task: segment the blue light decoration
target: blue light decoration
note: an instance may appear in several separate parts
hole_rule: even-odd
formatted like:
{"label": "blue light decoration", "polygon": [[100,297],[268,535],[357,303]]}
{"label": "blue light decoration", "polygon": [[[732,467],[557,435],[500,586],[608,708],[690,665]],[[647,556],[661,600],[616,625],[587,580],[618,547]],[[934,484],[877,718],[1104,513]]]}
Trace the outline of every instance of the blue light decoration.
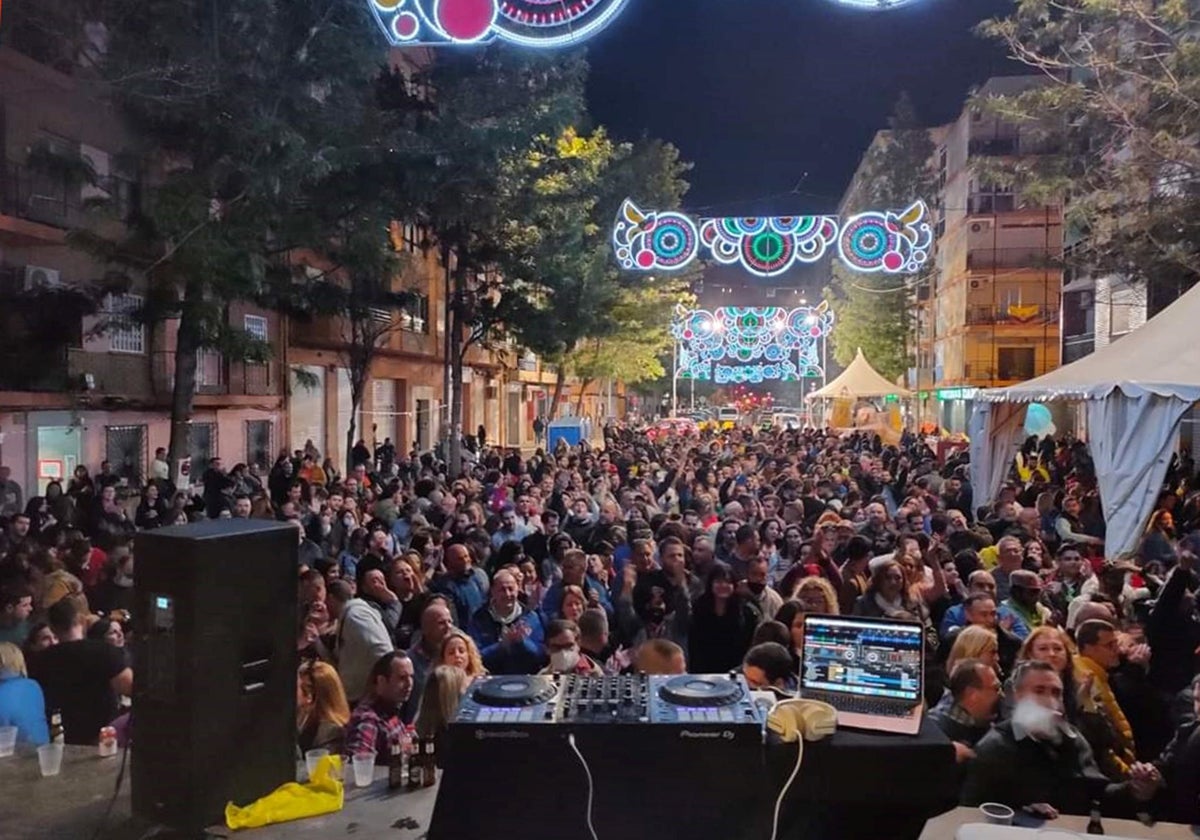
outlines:
{"label": "blue light decoration", "polygon": [[619,211],[612,238],[615,256],[622,268],[633,271],[670,271],[685,268],[705,249],[714,261],[728,265],[738,264],[747,272],[765,278],[777,276],[798,263],[815,263],[836,245],[839,258],[850,270],[894,274],[915,274],[930,260],[934,233],[927,220],[928,209],[920,199],[901,212],[871,211],[855,215],[842,224],[835,216],[691,218],[684,213],[645,211],[627,198]]}
{"label": "blue light decoration", "polygon": [[832,331],[834,316],[825,301],[814,307],[801,307],[790,310],[779,307],[723,307],[710,310],[678,310],[670,331],[679,345],[678,377],[688,379],[710,380],[720,384],[777,381],[794,381],[807,377],[821,377],[824,373],[821,362],[820,341]]}
{"label": "blue light decoration", "polygon": [[527,47],[550,48],[575,45],[599,33],[625,8],[630,0],[365,0],[389,41],[395,46],[435,46],[480,44],[498,40]]}
{"label": "blue light decoration", "polygon": [[838,5],[852,8],[873,11],[883,11],[898,8],[918,1],[916,0],[832,0],[832,2]]}

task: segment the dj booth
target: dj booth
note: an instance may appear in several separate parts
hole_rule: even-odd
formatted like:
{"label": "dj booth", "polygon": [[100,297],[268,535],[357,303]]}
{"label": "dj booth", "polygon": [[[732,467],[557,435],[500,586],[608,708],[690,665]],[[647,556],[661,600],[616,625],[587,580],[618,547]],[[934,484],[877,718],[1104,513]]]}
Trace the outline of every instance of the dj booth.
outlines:
{"label": "dj booth", "polygon": [[[694,840],[768,840],[775,803],[796,763],[797,744],[764,742],[764,717],[740,675],[495,677],[474,684],[440,749],[444,772],[428,835],[429,840],[484,836],[492,840],[541,840],[676,837]],[[806,744],[802,770],[787,792],[781,810],[779,838],[917,837],[925,820],[953,805],[956,798],[954,750],[937,728],[926,721],[916,736],[877,734],[843,729],[823,741]]]}

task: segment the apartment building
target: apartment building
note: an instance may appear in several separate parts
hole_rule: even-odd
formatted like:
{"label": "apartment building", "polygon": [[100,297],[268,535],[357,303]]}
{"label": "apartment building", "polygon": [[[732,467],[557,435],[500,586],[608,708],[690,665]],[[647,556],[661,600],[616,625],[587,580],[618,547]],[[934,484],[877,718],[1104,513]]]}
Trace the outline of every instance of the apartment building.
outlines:
{"label": "apartment building", "polygon": [[[67,231],[90,225],[119,226],[139,199],[141,186],[152,173],[152,162],[138,159],[131,152],[138,145],[87,77],[88,56],[64,55],[50,45],[14,41],[0,48],[0,335],[0,459],[30,496],[83,463],[93,470],[105,459],[134,487],[144,479],[153,450],[169,443],[169,407],[173,384],[176,324],[168,322],[153,330],[129,321],[100,331],[99,326],[139,304],[146,289],[134,285],[128,292],[102,298],[99,314],[78,314],[69,303],[72,290],[87,289],[103,272],[103,266],[66,242]],[[244,365],[206,351],[199,354],[191,453],[196,460],[219,454],[229,462],[269,463],[283,431],[285,382],[280,361]],[[229,308],[230,322],[273,344],[275,359],[282,359],[282,325],[276,315],[244,304]],[[100,223],[84,210],[92,199],[106,199],[114,218]],[[81,180],[66,162],[84,162],[97,177]],[[102,31],[92,41],[94,50],[103,50]]]}
{"label": "apartment building", "polygon": [[[1060,365],[1060,312],[1063,236],[1061,206],[1040,205],[985,174],[1020,158],[1045,151],[1013,125],[969,104],[954,122],[937,130],[936,166],[938,179],[936,268],[932,291],[932,388],[938,400],[938,418],[943,427],[959,432],[965,430],[975,389],[1009,385],[1044,374]],[[981,97],[1013,94],[1041,82],[1035,77],[1001,77],[988,80],[977,93]]]}

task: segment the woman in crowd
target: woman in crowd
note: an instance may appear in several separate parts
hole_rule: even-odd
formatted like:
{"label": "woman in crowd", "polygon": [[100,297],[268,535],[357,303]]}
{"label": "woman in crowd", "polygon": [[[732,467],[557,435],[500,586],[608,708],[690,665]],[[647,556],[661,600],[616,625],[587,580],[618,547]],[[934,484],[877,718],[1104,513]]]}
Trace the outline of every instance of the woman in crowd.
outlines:
{"label": "woman in crowd", "polygon": [[736,585],[729,567],[717,564],[708,574],[704,592],[695,603],[688,633],[688,653],[689,673],[721,673],[737,668],[749,647],[758,621],[757,613],[735,590]]}
{"label": "woman in crowd", "polygon": [[935,703],[941,698],[946,674],[937,661],[938,637],[936,629],[933,625],[928,607],[920,596],[914,594],[907,584],[905,572],[899,562],[891,557],[877,563],[872,571],[871,581],[866,592],[855,603],[854,614],[869,617],[890,618],[921,623],[925,640],[925,695],[927,702]]}
{"label": "woman in crowd", "polygon": [[160,498],[158,484],[151,482],[144,487],[141,500],[135,512],[135,524],[139,529],[146,530],[157,528],[166,524],[168,509],[166,502]]}
{"label": "woman in crowd", "polygon": [[429,674],[422,692],[414,724],[418,737],[435,741],[435,757],[439,766],[444,766],[447,740],[443,736],[456,715],[462,698],[470,683],[470,677],[461,669],[451,665],[438,665]]}
{"label": "woman in crowd", "polygon": [[801,550],[804,543],[803,531],[799,525],[792,524],[785,527],[781,541],[777,547],[779,552],[779,561],[772,576],[772,584],[777,585],[781,582],[793,566],[802,561]]}
{"label": "woman in crowd", "polygon": [[325,662],[309,660],[301,663],[298,671],[297,690],[297,741],[301,753],[318,748],[328,749],[332,755],[340,753],[344,739],[345,727],[351,716],[345,692],[336,670]]}
{"label": "woman in crowd", "polygon": [[49,736],[43,691],[38,683],[28,677],[24,655],[18,647],[10,643],[0,643],[0,726],[15,726],[17,730],[17,742],[24,745],[39,746],[49,742]]}
{"label": "woman in crowd", "polygon": [[574,585],[564,585],[558,617],[576,622],[588,606],[587,599],[581,587]]}
{"label": "woman in crowd", "polygon": [[468,634],[454,627],[448,633],[442,643],[437,664],[453,666],[459,668],[471,679],[481,676],[487,676],[487,671],[483,665],[481,655],[474,641]]}
{"label": "woman in crowd", "polygon": [[959,631],[949,652],[946,663],[946,673],[952,674],[956,665],[964,659],[976,659],[991,667],[999,675],[999,658],[997,637],[995,632],[984,627],[972,624]]}
{"label": "woman in crowd", "polygon": [[[1080,683],[1071,662],[1076,648],[1066,632],[1056,627],[1047,625],[1033,629],[1022,645],[1017,655],[1016,662],[1037,661],[1052,665],[1062,680],[1064,689],[1063,697],[1065,718],[1077,727],[1080,723],[1079,710],[1079,693]],[[1006,685],[1005,698],[1002,708],[1006,711],[1010,710],[1012,699],[1011,685]]]}

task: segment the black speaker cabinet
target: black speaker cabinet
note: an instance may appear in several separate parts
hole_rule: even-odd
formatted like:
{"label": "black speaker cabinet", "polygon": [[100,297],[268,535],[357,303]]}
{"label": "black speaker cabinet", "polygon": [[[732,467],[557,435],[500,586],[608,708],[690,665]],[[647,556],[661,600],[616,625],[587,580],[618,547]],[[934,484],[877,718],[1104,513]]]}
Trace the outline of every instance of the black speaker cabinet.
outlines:
{"label": "black speaker cabinet", "polygon": [[297,573],[297,533],[293,525],[253,520],[216,520],[138,533],[135,540],[136,592],[131,782],[133,810],[138,817],[191,832],[222,821],[226,802],[246,804],[295,779],[295,721]]}

